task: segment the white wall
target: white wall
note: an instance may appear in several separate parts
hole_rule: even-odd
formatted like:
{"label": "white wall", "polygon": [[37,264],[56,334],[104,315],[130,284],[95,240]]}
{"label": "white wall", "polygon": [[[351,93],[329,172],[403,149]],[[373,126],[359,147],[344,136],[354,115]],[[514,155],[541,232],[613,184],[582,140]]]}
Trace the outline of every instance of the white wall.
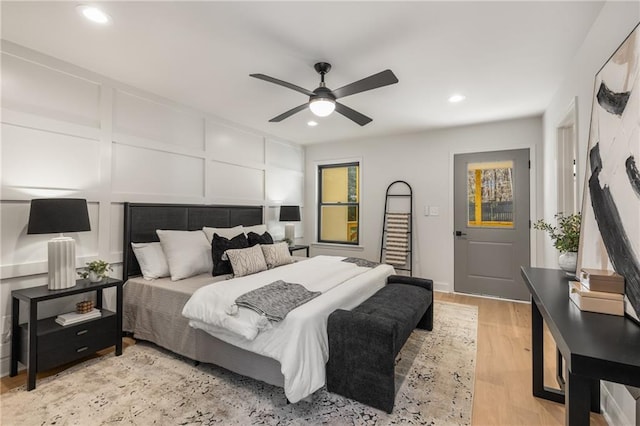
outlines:
{"label": "white wall", "polygon": [[[581,201],[584,183],[592,98],[593,96],[595,75],[640,20],[640,7],[637,2],[614,2],[605,4],[590,30],[584,42],[576,54],[564,79],[544,113],[543,118],[544,135],[543,154],[541,161],[543,181],[541,183],[539,214],[549,221],[557,211],[557,167],[555,158],[557,148],[556,128],[564,117],[571,103],[577,97],[578,128],[578,169],[579,195]],[[549,238],[545,238],[545,243],[537,247],[541,266],[556,267],[558,253],[552,246]]]}
{"label": "white wall", "polygon": [[[591,109],[595,75],[622,42],[640,21],[640,7],[637,2],[607,2],[592,26],[583,44],[577,53],[563,81],[545,112],[543,117],[544,137],[542,168],[543,181],[539,195],[540,205],[539,214],[550,220],[557,211],[556,192],[556,166],[555,162],[556,142],[555,129],[564,116],[572,100],[577,96],[578,126],[578,177],[581,189],[584,184]],[[639,391],[616,384],[604,382],[602,403],[611,424],[618,425],[640,425],[640,403],[638,399]],[[543,243],[538,245],[539,266],[556,267],[558,254],[546,237]]]}
{"label": "white wall", "polygon": [[[0,306],[1,310],[0,345],[1,374],[6,375],[10,350],[10,290],[46,284],[47,259],[46,242],[51,235],[26,235],[30,199],[41,197],[77,197],[88,199],[92,231],[70,234],[77,242],[77,267],[98,258],[119,264],[122,258],[123,202],[150,202],[261,205],[265,206],[265,218],[273,235],[283,237],[284,231],[276,216],[280,203],[303,205],[304,151],[299,145],[281,141],[111,80],[100,75],[2,40],[2,127],[0,223]],[[65,302],[43,306],[39,317],[49,316],[74,308],[75,298]],[[112,276],[121,277],[121,268],[118,264]],[[304,238],[300,229],[296,235]]]}
{"label": "white wall", "polygon": [[[381,232],[386,187],[395,180],[405,180],[412,186],[414,195],[414,275],[433,279],[436,289],[453,292],[453,154],[523,148],[529,148],[533,171],[535,167],[536,149],[542,142],[542,123],[540,117],[527,118],[440,130],[408,135],[383,137],[365,140],[313,145],[306,148],[306,175],[305,188],[306,206],[316,205],[316,163],[330,160],[361,159],[361,184],[360,247],[354,248],[325,245],[313,245],[312,254],[332,254],[361,257],[379,261]],[[309,208],[305,220],[305,233],[310,241],[316,241],[316,212]],[[423,216],[424,205],[439,207],[439,216]],[[531,176],[532,211],[535,211],[535,179]]]}

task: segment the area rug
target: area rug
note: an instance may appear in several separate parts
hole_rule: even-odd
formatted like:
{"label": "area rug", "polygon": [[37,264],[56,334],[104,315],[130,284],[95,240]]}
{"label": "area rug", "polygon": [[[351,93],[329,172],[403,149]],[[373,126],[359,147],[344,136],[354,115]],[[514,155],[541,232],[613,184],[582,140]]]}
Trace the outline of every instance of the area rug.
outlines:
{"label": "area rug", "polygon": [[147,343],[141,342],[126,348],[120,358],[110,354],[83,362],[55,375],[38,381],[36,389],[28,393],[23,385],[2,395],[0,421],[1,425],[98,425],[102,424],[165,425],[261,424],[270,425],[314,425],[319,424],[348,425],[428,424],[445,425],[470,424],[475,370],[477,323],[477,307],[443,302],[436,302],[433,332],[415,330],[403,349],[396,364],[396,404],[392,415],[321,389],[304,401],[294,404],[287,404],[283,389],[246,378],[210,364],[195,366],[187,360]]}

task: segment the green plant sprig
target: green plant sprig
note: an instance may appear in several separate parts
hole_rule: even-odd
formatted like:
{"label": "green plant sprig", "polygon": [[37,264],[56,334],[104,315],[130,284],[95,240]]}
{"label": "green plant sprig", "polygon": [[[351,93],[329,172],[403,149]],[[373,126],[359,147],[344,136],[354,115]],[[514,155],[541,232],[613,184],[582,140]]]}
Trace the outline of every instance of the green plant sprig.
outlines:
{"label": "green plant sprig", "polygon": [[562,213],[558,213],[555,216],[558,226],[553,226],[541,219],[534,223],[534,229],[546,231],[553,241],[553,246],[561,252],[577,252],[579,248],[581,218],[580,214],[563,215]]}
{"label": "green plant sprig", "polygon": [[92,271],[96,273],[100,277],[107,277],[109,271],[113,271],[112,266],[108,262],[101,260],[95,260],[97,261],[87,262],[82,271],[78,271],[78,275],[79,275],[83,278],[87,278]]}

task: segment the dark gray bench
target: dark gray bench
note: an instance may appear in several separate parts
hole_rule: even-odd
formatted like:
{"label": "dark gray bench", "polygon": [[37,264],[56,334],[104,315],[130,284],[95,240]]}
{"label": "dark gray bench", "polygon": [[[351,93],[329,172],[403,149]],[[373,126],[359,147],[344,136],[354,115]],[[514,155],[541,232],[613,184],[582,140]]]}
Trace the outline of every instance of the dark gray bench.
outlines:
{"label": "dark gray bench", "polygon": [[328,390],[390,413],[395,403],[395,358],[415,328],[433,330],[433,282],[431,280],[395,275],[387,277],[387,285],[381,289],[360,305],[350,311],[340,309],[333,312],[328,319],[329,358],[326,369]]}

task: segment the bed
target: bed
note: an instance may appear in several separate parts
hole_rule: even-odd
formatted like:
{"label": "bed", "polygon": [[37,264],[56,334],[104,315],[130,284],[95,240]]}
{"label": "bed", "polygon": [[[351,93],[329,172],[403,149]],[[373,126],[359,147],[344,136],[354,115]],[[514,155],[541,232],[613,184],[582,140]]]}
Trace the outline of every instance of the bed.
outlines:
{"label": "bed", "polygon": [[[263,209],[259,206],[219,206],[125,203],[124,234],[124,298],[123,329],[135,338],[152,342],[175,353],[196,361],[214,364],[240,374],[283,388],[290,402],[296,402],[311,394],[324,384],[324,364],[328,355],[326,344],[326,316],[337,307],[349,309],[357,305],[384,285],[387,276],[394,272],[392,267],[383,265],[367,270],[335,289],[292,311],[282,324],[288,321],[288,327],[295,327],[299,340],[305,340],[303,326],[295,322],[298,317],[302,323],[308,316],[302,309],[314,311],[323,327],[319,334],[325,337],[312,345],[321,349],[321,355],[312,355],[316,365],[311,369],[301,360],[295,374],[296,387],[292,387],[289,363],[270,348],[278,338],[278,330],[261,333],[253,343],[221,332],[197,329],[189,325],[189,320],[182,315],[184,306],[198,289],[229,285],[228,276],[213,277],[208,273],[177,281],[163,278],[150,281],[143,279],[130,243],[159,241],[155,229],[184,230],[198,230],[205,226],[222,228],[240,225],[249,226],[263,223]],[[285,266],[258,273],[272,278],[281,272],[285,274],[289,266],[294,277],[302,273],[306,265],[331,260],[315,259]],[[292,352],[290,347],[279,352]]]}

